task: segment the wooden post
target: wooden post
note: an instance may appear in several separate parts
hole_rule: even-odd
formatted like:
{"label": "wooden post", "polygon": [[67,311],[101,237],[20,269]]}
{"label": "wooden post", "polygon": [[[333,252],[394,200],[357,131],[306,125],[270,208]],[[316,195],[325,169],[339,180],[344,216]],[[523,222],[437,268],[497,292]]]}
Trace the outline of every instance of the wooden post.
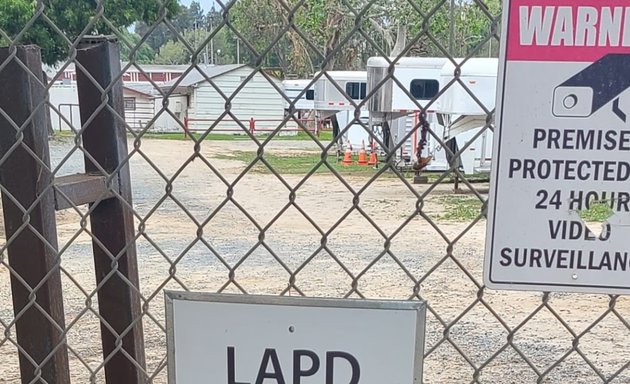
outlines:
{"label": "wooden post", "polygon": [[[78,92],[82,125],[86,124],[93,114],[98,114],[86,128],[82,138],[86,150],[107,173],[113,173],[120,167],[117,173],[119,192],[126,204],[117,197],[99,202],[90,217],[92,233],[94,237],[93,248],[97,282],[102,285],[98,292],[98,298],[106,378],[107,384],[134,384],[146,382],[145,359],[138,273],[134,235],[134,222],[131,208],[132,194],[129,165],[121,165],[128,154],[127,140],[124,122],[123,90],[120,78],[121,67],[119,49],[114,37],[85,37],[78,47],[77,60],[104,90],[116,81],[107,94],[107,103],[118,115],[107,108],[100,109],[104,99],[101,91],[83,71],[77,71]],[[97,166],[86,157],[86,173],[102,175]],[[117,345],[122,341],[123,350],[117,350]]]}
{"label": "wooden post", "polygon": [[[9,194],[2,192],[2,199],[9,264],[19,278],[11,273],[11,285],[16,323],[17,342],[24,351],[19,353],[21,383],[70,383],[66,342],[63,332],[65,328],[61,279],[58,261],[54,195],[48,143],[47,105],[41,105],[46,99],[45,90],[37,80],[43,82],[40,49],[34,46],[17,47],[17,57],[0,71],[0,107],[19,128],[33,115],[19,135],[11,121],[0,115],[0,159],[7,156],[0,166],[0,183]],[[11,55],[11,48],[0,48],[0,64]],[[41,309],[34,306],[29,297],[33,297]],[[28,147],[38,159],[29,153],[24,147]],[[17,64],[19,59],[27,69]],[[24,144],[16,146],[19,141]]]}

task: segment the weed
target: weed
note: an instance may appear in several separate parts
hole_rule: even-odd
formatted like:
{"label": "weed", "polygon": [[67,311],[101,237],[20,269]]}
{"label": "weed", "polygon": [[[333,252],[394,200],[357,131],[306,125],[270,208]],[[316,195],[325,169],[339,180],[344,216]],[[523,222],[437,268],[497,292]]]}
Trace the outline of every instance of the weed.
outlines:
{"label": "weed", "polygon": [[444,206],[445,212],[438,217],[442,220],[453,221],[471,221],[475,219],[480,215],[483,204],[477,196],[462,196],[455,195],[451,196],[445,196],[438,200]]}
{"label": "weed", "polygon": [[579,211],[579,214],[582,220],[586,222],[604,222],[612,216],[614,212],[610,206],[610,202],[606,201],[598,201],[590,204],[589,209]]}

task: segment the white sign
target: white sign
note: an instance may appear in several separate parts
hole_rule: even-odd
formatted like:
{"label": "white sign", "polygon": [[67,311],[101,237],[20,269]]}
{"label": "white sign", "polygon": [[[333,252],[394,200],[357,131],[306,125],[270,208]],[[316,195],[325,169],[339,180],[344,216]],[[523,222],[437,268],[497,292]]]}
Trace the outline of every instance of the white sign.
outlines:
{"label": "white sign", "polygon": [[[504,0],[503,39],[497,109],[493,179],[488,207],[488,224],[484,278],[490,288],[504,289],[609,293],[630,293],[630,125],[626,115],[630,110],[630,0]],[[597,206],[601,215],[612,215],[598,222],[597,214],[587,216]]]}
{"label": "white sign", "polygon": [[170,384],[400,384],[421,383],[426,310],[425,303],[417,301],[398,301],[340,300],[194,293],[166,292],[168,341],[168,370]]}

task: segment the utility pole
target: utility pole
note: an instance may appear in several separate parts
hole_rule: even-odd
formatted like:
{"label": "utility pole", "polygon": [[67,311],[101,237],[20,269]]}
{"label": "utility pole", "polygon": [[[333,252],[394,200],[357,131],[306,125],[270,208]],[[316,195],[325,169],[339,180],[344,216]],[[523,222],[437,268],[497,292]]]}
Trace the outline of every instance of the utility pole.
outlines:
{"label": "utility pole", "polygon": [[204,63],[207,67],[209,58],[208,55],[208,45],[206,42],[204,49],[205,49],[204,56]]}
{"label": "utility pole", "polygon": [[240,64],[240,39],[237,37],[236,41],[237,45],[237,64]]}
{"label": "utility pole", "polygon": [[[214,47],[214,42],[213,44],[214,37],[212,37],[210,41],[211,60],[211,62],[214,66],[215,62]],[[211,35],[214,31],[213,22],[213,14],[210,18],[210,31]]]}
{"label": "utility pole", "polygon": [[449,45],[449,53],[450,55],[454,55],[454,51],[455,29],[455,0],[451,0],[450,4],[449,15],[450,26]]}

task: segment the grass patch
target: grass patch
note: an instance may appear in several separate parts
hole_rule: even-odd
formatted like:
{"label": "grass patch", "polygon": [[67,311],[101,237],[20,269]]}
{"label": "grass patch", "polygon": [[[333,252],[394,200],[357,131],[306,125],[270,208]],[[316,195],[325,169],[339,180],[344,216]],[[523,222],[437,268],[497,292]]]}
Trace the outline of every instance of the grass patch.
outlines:
{"label": "grass patch", "polygon": [[439,199],[440,205],[441,203],[446,211],[439,216],[440,220],[453,221],[471,221],[477,218],[481,212],[483,204],[476,196],[446,196]]}
{"label": "grass patch", "polygon": [[[321,154],[317,152],[290,155],[276,155],[269,153],[264,153],[264,158],[279,174],[305,174],[311,171],[321,160]],[[345,166],[338,161],[334,153],[329,153],[327,161],[336,171],[343,175],[370,176],[378,172],[378,170],[371,166],[363,166],[353,165]],[[250,151],[234,151],[228,154],[220,154],[215,157],[221,159],[240,161],[247,164],[251,163],[256,157],[256,152]],[[488,175],[481,174],[466,176],[466,179],[471,183],[487,182],[489,179]],[[251,172],[266,173],[270,173],[269,169],[260,161],[252,168]],[[438,172],[427,172],[423,174],[429,177],[429,183],[435,183],[441,177],[442,173]],[[413,178],[415,172],[409,169],[399,172],[407,179]],[[389,169],[379,177],[399,177]],[[330,171],[326,165],[322,165],[317,169],[316,173],[324,173]],[[441,181],[441,183],[453,183],[454,177],[450,176]],[[383,167],[384,163],[379,163],[379,168]],[[355,163],[357,159],[355,154],[353,157]],[[464,183],[460,183],[460,186],[465,187]]]}
{"label": "grass patch", "polygon": [[[247,135],[243,134],[238,135],[230,134],[210,133],[205,138],[205,140],[224,141],[249,141],[253,140]],[[141,138],[171,140],[190,140],[190,138],[181,133],[146,133]],[[313,139],[306,133],[300,132],[296,135],[277,135],[273,136],[272,141],[310,141]],[[332,139],[332,132],[321,132],[319,138],[318,138],[320,142],[330,142]],[[267,134],[263,134],[254,136],[261,142],[267,139],[270,136]],[[193,137],[198,140],[203,136],[199,133],[192,133]]]}
{"label": "grass patch", "polygon": [[[321,160],[321,156],[319,153],[292,155],[277,155],[265,153],[263,157],[273,168],[276,171],[281,174],[305,174],[311,171]],[[334,154],[329,154],[327,161],[333,168],[341,174],[366,175],[372,175],[378,171],[372,167],[354,165],[346,166],[338,163]],[[247,164],[251,163],[256,157],[256,152],[235,151],[229,154],[217,155],[216,158],[240,161]],[[251,171],[262,173],[270,173],[269,169],[259,160]],[[317,169],[316,173],[321,173],[330,172],[327,166],[324,164]]]}
{"label": "grass patch", "polygon": [[52,137],[57,138],[66,138],[71,137],[71,138],[75,137],[75,133],[73,131],[69,130],[65,130],[61,131],[54,131],[54,133]]}
{"label": "grass patch", "polygon": [[[142,135],[142,139],[150,139],[173,140],[190,140],[190,137],[185,135],[182,131],[179,133],[146,133]],[[206,140],[223,141],[239,141],[250,140],[249,136],[243,135],[219,134],[209,134],[206,138]],[[197,133],[190,134],[197,140],[201,139],[201,134]],[[129,137],[133,137],[134,135],[128,134]]]}
{"label": "grass patch", "polygon": [[[142,139],[180,140],[191,140],[182,132],[156,133],[152,132],[148,132],[142,135]],[[238,135],[230,134],[212,133],[205,137],[205,140],[224,141],[251,141],[251,138],[245,134]],[[271,141],[311,141],[312,139],[306,132],[300,132],[296,135],[275,135]],[[75,137],[75,132],[68,130],[56,131],[54,135],[56,137]],[[332,139],[332,132],[325,131],[320,133],[319,141],[329,143]],[[267,139],[270,136],[266,134],[256,135],[256,138],[261,142]],[[198,140],[203,136],[199,133],[192,133],[193,137]],[[134,136],[128,133],[128,137],[133,138]]]}
{"label": "grass patch", "polygon": [[615,212],[610,207],[610,202],[606,201],[600,201],[591,203],[590,208],[586,210],[579,211],[580,218],[586,222],[597,222],[602,223],[609,219]]}
{"label": "grass patch", "polygon": [[[464,176],[467,181],[472,184],[479,183],[488,183],[490,180],[490,174],[479,173],[477,174],[469,174]],[[435,182],[443,176],[443,172],[425,172],[424,175],[428,177],[431,183]],[[442,180],[441,183],[455,183],[455,173],[450,173],[447,177]],[[465,184],[460,177],[460,187],[467,188]]]}

